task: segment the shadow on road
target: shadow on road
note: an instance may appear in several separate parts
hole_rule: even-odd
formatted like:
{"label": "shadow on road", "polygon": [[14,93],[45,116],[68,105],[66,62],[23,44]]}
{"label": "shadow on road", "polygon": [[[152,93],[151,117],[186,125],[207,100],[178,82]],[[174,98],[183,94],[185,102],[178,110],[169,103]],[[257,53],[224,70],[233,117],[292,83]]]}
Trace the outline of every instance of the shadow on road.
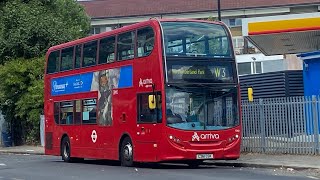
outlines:
{"label": "shadow on road", "polygon": [[[174,162],[174,163],[167,162],[165,163],[135,163],[134,167],[132,168],[154,169],[208,169],[219,168],[219,169],[223,168],[227,168],[229,167],[216,166],[212,164],[208,163],[204,163],[198,167],[191,167],[186,164],[182,163],[178,163]],[[118,166],[120,167],[121,165],[119,161],[105,160],[86,159],[84,160],[73,163],[78,164],[90,164],[94,165],[113,166]],[[60,163],[64,163],[66,162],[60,161],[53,161],[56,162]]]}

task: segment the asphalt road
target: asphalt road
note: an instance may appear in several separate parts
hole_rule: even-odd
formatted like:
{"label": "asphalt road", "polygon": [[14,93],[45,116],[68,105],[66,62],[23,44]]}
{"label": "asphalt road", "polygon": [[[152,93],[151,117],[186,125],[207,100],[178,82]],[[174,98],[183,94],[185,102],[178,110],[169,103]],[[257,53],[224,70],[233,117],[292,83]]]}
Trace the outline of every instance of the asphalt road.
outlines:
{"label": "asphalt road", "polygon": [[90,160],[86,160],[80,163],[66,163],[62,162],[60,157],[33,155],[0,154],[0,180],[82,180],[123,180],[151,180],[186,180],[188,179],[197,180],[274,180],[278,179],[285,180],[300,180],[313,179],[304,174],[297,173],[286,170],[249,168],[231,167],[225,167],[209,165],[203,166],[197,169],[192,169],[184,165],[166,164],[162,164],[158,166],[151,166],[148,164],[143,164],[133,168],[121,167],[118,162]]}

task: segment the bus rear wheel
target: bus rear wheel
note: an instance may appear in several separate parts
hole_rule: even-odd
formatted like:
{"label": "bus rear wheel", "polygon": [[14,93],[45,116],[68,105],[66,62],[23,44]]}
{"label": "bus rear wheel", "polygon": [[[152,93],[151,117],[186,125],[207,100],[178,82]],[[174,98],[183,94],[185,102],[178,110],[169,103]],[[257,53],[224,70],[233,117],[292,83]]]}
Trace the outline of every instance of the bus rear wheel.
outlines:
{"label": "bus rear wheel", "polygon": [[124,138],[124,139],[121,144],[120,155],[120,159],[122,167],[123,166],[129,167],[133,166],[133,147],[131,139],[128,137]]}
{"label": "bus rear wheel", "polygon": [[61,152],[62,160],[65,162],[71,163],[72,162],[79,162],[83,161],[83,158],[77,158],[71,157],[71,150],[70,141],[68,137],[64,137],[61,144]]}

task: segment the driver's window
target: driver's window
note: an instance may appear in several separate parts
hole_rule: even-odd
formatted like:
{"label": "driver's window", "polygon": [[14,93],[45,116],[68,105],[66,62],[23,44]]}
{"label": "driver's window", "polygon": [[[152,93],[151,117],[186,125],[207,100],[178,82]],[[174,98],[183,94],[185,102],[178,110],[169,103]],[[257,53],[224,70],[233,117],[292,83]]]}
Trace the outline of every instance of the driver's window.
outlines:
{"label": "driver's window", "polygon": [[161,122],[162,116],[162,114],[161,109],[162,111],[161,104],[161,97],[160,93],[156,93],[156,103],[157,101],[156,108],[154,109],[150,109],[149,106],[148,96],[153,94],[151,93],[147,93],[145,94],[140,94],[137,96],[138,104],[138,123],[154,123]]}

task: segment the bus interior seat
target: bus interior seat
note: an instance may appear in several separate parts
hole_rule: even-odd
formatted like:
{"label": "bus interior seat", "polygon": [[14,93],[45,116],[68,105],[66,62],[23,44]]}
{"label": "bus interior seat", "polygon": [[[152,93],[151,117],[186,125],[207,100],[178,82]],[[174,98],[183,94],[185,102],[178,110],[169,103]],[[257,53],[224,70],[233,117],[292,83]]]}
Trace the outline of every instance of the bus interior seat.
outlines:
{"label": "bus interior seat", "polygon": [[73,124],[73,115],[68,115],[70,116],[67,116],[66,120],[66,124]]}

